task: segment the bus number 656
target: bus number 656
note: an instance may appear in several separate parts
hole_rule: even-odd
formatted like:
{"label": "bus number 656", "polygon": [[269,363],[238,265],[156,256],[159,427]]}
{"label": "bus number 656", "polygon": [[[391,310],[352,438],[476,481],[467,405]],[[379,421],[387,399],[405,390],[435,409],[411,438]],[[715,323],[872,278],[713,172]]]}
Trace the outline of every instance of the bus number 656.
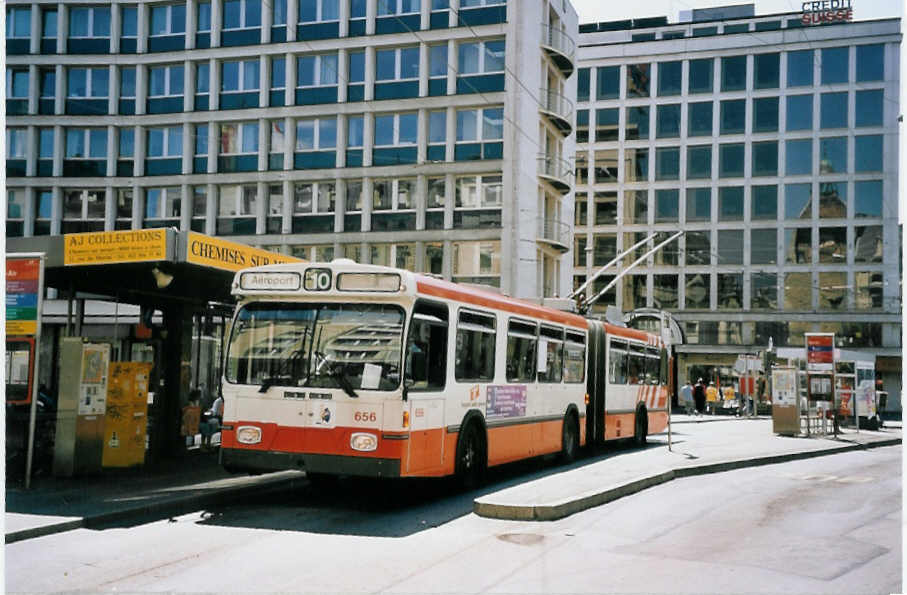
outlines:
{"label": "bus number 656", "polygon": [[354,420],[357,422],[377,422],[377,416],[375,412],[359,411],[354,412]]}

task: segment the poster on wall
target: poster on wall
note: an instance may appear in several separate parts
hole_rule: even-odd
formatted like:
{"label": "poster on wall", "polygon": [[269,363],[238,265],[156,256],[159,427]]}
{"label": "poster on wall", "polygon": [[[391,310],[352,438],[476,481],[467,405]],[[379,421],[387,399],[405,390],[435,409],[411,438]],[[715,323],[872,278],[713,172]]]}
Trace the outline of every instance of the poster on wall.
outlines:
{"label": "poster on wall", "polygon": [[80,393],[78,415],[103,415],[106,409],[107,389],[107,376],[110,357],[110,346],[106,344],[84,344],[83,350]]}

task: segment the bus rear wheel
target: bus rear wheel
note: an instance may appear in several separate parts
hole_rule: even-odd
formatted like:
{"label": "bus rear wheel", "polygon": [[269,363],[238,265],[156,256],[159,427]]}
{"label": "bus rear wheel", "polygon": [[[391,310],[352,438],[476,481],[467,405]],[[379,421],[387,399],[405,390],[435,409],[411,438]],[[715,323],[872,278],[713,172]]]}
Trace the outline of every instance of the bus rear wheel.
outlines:
{"label": "bus rear wheel", "polygon": [[487,466],[487,456],[484,442],[477,423],[468,423],[461,432],[458,440],[456,454],[456,467],[455,472],[458,483],[466,489],[474,489],[482,484]]}
{"label": "bus rear wheel", "polygon": [[634,430],[634,445],[641,447],[645,445],[647,441],[648,425],[647,413],[644,407],[641,407],[637,410],[636,414]]}
{"label": "bus rear wheel", "polygon": [[579,448],[579,433],[576,415],[569,411],[564,420],[562,428],[562,443],[561,460],[565,463],[569,463],[575,460],[577,456]]}

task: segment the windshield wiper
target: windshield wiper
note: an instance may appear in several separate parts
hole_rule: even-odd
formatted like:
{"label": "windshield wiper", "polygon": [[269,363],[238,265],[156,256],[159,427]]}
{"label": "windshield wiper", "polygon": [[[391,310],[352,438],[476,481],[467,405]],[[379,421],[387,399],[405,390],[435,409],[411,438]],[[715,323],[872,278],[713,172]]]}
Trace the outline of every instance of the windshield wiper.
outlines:
{"label": "windshield wiper", "polygon": [[[327,366],[327,372],[326,376],[335,379],[342,389],[352,398],[359,398],[348,378],[342,369],[338,368],[334,361],[330,359],[324,354],[318,351],[311,352],[321,359],[321,363],[318,367],[319,371],[322,366]],[[316,371],[316,376],[321,375]]]}
{"label": "windshield wiper", "polygon": [[292,366],[301,360],[303,346],[291,353],[290,357],[283,361],[281,368],[276,375],[267,377],[262,380],[262,384],[258,392],[263,393],[267,392],[271,387],[281,384],[299,386],[299,379],[297,375],[290,372]]}

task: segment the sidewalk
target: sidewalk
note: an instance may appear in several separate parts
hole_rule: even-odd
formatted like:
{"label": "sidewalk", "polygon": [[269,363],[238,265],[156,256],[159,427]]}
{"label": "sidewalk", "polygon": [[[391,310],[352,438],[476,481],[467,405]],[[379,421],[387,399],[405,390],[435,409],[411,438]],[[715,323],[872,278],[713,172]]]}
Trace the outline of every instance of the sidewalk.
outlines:
{"label": "sidewalk", "polygon": [[[770,418],[751,420],[717,415],[696,417],[676,414],[672,418],[673,448],[668,452],[666,433],[649,439],[647,449],[616,448],[602,455],[581,459],[561,472],[483,496],[474,501],[474,511],[481,516],[518,520],[548,520],[559,518],[679,477],[784,461],[868,447],[899,444],[901,440],[900,422],[888,422],[880,432],[844,430],[837,441],[825,438],[786,438],[773,435]],[[146,516],[165,518],[266,491],[286,489],[305,479],[303,472],[289,471],[253,476],[228,474],[219,464],[216,453],[189,452],[185,458],[139,469],[105,471],[102,475],[64,479],[44,476],[34,477],[29,491],[17,484],[6,485],[5,536],[7,544],[48,534],[133,520]]]}
{"label": "sidewalk", "polygon": [[752,419],[718,415],[672,415],[672,448],[668,450],[668,432],[649,438],[647,448],[618,447],[590,461],[581,460],[565,471],[480,497],[474,502],[474,512],[480,516],[509,520],[555,520],[677,478],[813,457],[860,449],[900,444],[902,435],[901,422],[886,422],[881,431],[843,429],[836,440],[831,437],[782,437],[772,433],[772,420],[766,416]]}
{"label": "sidewalk", "polygon": [[217,453],[190,450],[183,459],[172,460],[138,469],[106,470],[101,475],[73,478],[33,477],[30,489],[26,490],[23,484],[6,484],[5,539],[7,544],[48,534],[123,521],[147,515],[156,515],[160,518],[191,511],[263,491],[283,489],[304,478],[303,472],[289,471],[254,476],[229,474],[219,465]]}

